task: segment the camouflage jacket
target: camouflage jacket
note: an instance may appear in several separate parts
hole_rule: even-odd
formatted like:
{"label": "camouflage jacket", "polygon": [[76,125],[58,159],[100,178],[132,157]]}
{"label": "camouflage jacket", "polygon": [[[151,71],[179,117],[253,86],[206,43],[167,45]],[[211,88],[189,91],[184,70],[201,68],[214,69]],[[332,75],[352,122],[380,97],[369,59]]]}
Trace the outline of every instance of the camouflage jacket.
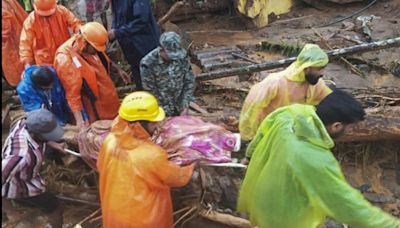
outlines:
{"label": "camouflage jacket", "polygon": [[144,89],[149,91],[156,96],[160,106],[165,110],[167,116],[175,116],[180,114],[182,110],[188,108],[193,95],[195,80],[188,57],[180,60],[173,61],[169,64],[165,63],[159,54],[160,48],[158,47],[149,53],[141,60],[140,71]]}

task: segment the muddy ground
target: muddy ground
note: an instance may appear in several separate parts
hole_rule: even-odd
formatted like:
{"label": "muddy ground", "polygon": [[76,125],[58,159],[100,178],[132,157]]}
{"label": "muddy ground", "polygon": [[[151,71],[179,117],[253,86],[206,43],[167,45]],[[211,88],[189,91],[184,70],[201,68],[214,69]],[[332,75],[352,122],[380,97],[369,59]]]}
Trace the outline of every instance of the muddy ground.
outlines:
{"label": "muddy ground", "polygon": [[[319,9],[298,2],[291,12],[278,18],[267,27],[260,29],[255,28],[250,21],[236,14],[232,8],[210,14],[205,13],[176,23],[188,44],[192,43],[189,50],[191,54],[199,50],[221,47],[238,47],[249,59],[259,62],[288,58],[277,51],[262,50],[262,41],[295,46],[310,42],[320,44],[323,48],[328,49],[326,44],[336,48],[354,45],[353,41],[344,40],[341,36],[348,36],[365,42],[365,38],[357,31],[345,31],[340,23],[327,27],[315,29],[327,39],[323,42],[310,27],[316,27],[350,14],[366,4],[362,3],[342,5],[328,4]],[[400,182],[396,178],[396,168],[400,163],[400,154],[399,141],[338,144],[334,151],[342,166],[348,181],[355,187],[365,191],[366,198],[393,215],[400,217]],[[66,227],[71,227],[86,218],[98,209],[97,176],[81,161],[71,157],[64,157],[64,166],[56,166],[51,160],[44,171],[49,185],[49,189],[60,195],[85,201],[81,202],[66,201],[65,216]],[[325,70],[325,79],[334,81],[337,87],[351,89],[365,87],[383,87],[388,86],[400,88],[400,77],[394,73],[393,66],[400,61],[400,50],[394,48],[347,57],[347,59],[362,71],[363,75],[357,75],[349,69],[348,65],[340,61],[331,62]],[[281,70],[275,69],[270,71],[240,77],[236,76],[204,83],[197,85],[196,96],[196,103],[209,112],[225,117],[239,117],[241,104],[250,86],[261,80],[271,72]],[[235,199],[244,171],[236,169],[207,168],[202,170],[206,173],[205,194],[202,204],[216,211],[246,217],[234,211]],[[400,36],[400,1],[396,0],[379,1],[361,15],[373,15],[381,17],[371,23],[372,39],[376,40]],[[201,185],[197,176],[187,188],[173,191],[175,210],[200,203]],[[27,215],[15,223],[8,223],[3,219],[2,227],[43,227],[47,220],[41,212],[33,209],[18,208]],[[229,227],[206,220],[186,211],[175,214],[175,220],[182,219],[176,227]],[[84,227],[101,227],[99,212],[81,225]],[[198,73],[202,70],[199,64],[194,70]],[[243,157],[244,149],[234,157]],[[3,141],[8,129],[3,129]],[[198,64],[197,60],[193,57],[193,63]],[[353,18],[345,22],[354,22]]]}

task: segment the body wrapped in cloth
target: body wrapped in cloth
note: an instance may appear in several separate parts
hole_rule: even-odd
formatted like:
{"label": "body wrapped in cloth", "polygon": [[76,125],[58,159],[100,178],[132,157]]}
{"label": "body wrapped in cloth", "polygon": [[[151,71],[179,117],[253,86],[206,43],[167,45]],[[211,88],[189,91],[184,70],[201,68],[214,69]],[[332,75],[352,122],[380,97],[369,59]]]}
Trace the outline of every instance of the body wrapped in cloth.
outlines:
{"label": "body wrapped in cloth", "polygon": [[[196,160],[201,160],[210,163],[222,163],[231,161],[231,151],[235,151],[239,149],[240,145],[240,137],[234,134],[220,126],[210,123],[204,122],[199,118],[191,116],[180,116],[168,118],[164,121],[153,134],[152,139],[154,142],[164,148],[168,153],[169,159],[174,163],[180,165],[186,165],[191,163]],[[91,168],[96,169],[96,162],[102,143],[110,131],[112,123],[110,120],[101,120],[93,123],[86,129],[78,134],[78,139],[79,149],[83,159]]]}
{"label": "body wrapped in cloth", "polygon": [[210,123],[205,122],[198,118],[190,116],[179,116],[167,119],[158,129],[153,135],[152,140],[157,144],[164,148],[168,153],[170,160],[176,164],[181,165],[186,165],[191,163],[196,160],[203,160],[209,163],[216,163],[231,162],[231,151],[235,151],[235,146],[239,145],[240,139],[234,135],[234,134],[220,126]]}
{"label": "body wrapped in cloth", "polygon": [[111,128],[112,120],[100,120],[93,123],[87,128],[82,131],[78,135],[78,143],[80,152],[83,160],[92,168],[96,170],[96,163],[98,156],[100,150],[103,142],[107,136],[110,132]]}

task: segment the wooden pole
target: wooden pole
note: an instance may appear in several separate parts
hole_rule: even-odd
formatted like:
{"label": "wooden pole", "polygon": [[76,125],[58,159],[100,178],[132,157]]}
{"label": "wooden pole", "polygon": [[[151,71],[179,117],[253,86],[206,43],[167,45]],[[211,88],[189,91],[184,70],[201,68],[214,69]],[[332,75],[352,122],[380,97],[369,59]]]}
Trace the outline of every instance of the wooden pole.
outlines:
{"label": "wooden pole", "polygon": [[[296,60],[296,57],[275,61],[273,61],[257,64],[253,64],[240,67],[227,69],[211,72],[199,74],[196,78],[197,81],[204,81],[222,78],[232,76],[245,74],[249,74],[254,72],[258,72],[288,66]],[[373,51],[395,47],[400,47],[400,37],[390,39],[368,43],[342,48],[332,50],[327,52],[330,59],[338,58],[347,55],[365,52]]]}

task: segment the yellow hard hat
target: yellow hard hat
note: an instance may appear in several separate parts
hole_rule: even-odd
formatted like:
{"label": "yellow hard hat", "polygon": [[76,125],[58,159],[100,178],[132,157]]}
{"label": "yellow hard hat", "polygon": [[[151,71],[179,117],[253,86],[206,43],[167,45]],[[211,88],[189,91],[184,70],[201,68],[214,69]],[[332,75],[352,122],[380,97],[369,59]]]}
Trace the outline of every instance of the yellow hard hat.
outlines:
{"label": "yellow hard hat", "polygon": [[104,52],[106,49],[106,45],[108,41],[108,33],[106,29],[105,29],[103,25],[97,22],[90,22],[83,25],[80,29],[81,33],[86,41],[93,46],[96,50],[100,52]]}
{"label": "yellow hard hat", "polygon": [[153,95],[148,92],[141,91],[137,91],[130,94],[126,96],[123,100],[121,105],[119,109],[119,116],[124,119],[128,121],[135,121],[144,120],[154,122],[162,121],[165,117],[165,113],[163,109],[159,107],[156,99]]}

